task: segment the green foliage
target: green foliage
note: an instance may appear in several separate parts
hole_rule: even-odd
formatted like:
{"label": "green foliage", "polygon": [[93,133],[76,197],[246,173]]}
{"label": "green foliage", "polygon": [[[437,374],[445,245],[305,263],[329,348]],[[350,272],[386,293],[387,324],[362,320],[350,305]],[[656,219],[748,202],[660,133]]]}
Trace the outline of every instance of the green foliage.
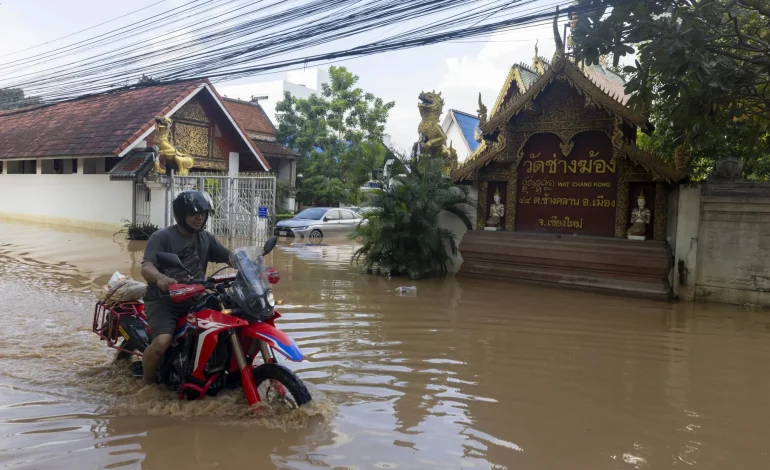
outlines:
{"label": "green foliage", "polygon": [[626,91],[633,94],[629,104],[638,111],[650,110],[660,135],[641,142],[645,146],[672,154],[672,148],[692,154],[693,175],[701,176],[716,158],[724,156],[744,157],[746,174],[753,178],[767,178],[768,157],[767,144],[770,119],[770,4],[765,0],[722,0],[684,1],[648,0],[616,4],[603,0],[577,0],[581,3],[603,4],[604,8],[578,19],[573,35],[576,54],[590,64],[597,63],[602,55],[613,55],[615,67],[623,56],[637,53],[636,65],[623,68],[629,78]]}
{"label": "green foliage", "polygon": [[290,197],[292,188],[291,181],[287,180],[276,179],[276,202],[278,207],[283,207],[286,200]]}
{"label": "green foliage", "polygon": [[281,214],[276,214],[274,218],[274,222],[276,223],[281,221],[290,219],[294,217],[294,214],[286,213],[279,213]]}
{"label": "green foliage", "polygon": [[123,229],[116,233],[124,233],[127,240],[148,240],[152,234],[159,230],[159,227],[153,224],[149,223],[137,224],[124,219],[122,222],[124,222]]}
{"label": "green foliage", "polygon": [[40,103],[40,97],[35,97],[25,96],[25,92],[20,88],[0,88],[0,110],[16,109],[35,105]]}
{"label": "green foliage", "polygon": [[439,226],[439,214],[444,211],[454,214],[471,230],[472,224],[466,209],[473,204],[466,187],[456,185],[441,173],[441,162],[427,157],[417,161],[397,161],[392,168],[392,180],[381,182],[383,189],[375,191],[371,203],[372,210],[364,215],[365,223],[358,226],[350,237],[359,240],[363,245],[355,253],[354,260],[361,262],[367,271],[379,270],[382,274],[405,275],[411,278],[422,278],[437,272],[446,273],[451,256],[447,253],[447,246],[453,255],[457,253],[456,236],[449,230]]}
{"label": "green foliage", "polygon": [[688,153],[691,180],[698,181],[706,178],[712,169],[716,160],[721,157],[730,156],[741,158],[745,161],[743,177],[750,180],[770,180],[770,133],[766,133],[756,142],[753,136],[753,129],[736,122],[726,123],[723,132],[710,132],[702,137],[696,146],[692,146],[683,141],[682,135],[677,128],[669,122],[655,109],[650,118],[656,126],[656,131],[650,136],[639,131],[637,138],[639,147],[658,156],[676,166],[675,155],[685,149]]}
{"label": "green foliage", "polygon": [[342,67],[330,67],[330,83],[324,84],[320,95],[314,94],[306,99],[292,97],[288,92],[282,101],[277,104],[278,136],[282,143],[296,150],[305,157],[298,162],[297,197],[303,204],[333,206],[347,202],[356,203],[361,198],[359,187],[371,178],[372,173],[385,162],[386,150],[382,144],[384,128],[390,110],[394,105],[354,87],[359,78]]}

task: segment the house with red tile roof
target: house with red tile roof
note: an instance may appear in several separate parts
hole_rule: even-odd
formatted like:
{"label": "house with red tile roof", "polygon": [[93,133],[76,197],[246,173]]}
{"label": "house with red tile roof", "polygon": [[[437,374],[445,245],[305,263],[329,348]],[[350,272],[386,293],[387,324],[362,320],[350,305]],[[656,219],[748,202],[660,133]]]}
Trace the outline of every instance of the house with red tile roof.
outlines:
{"label": "house with red tile roof", "polygon": [[281,209],[294,212],[295,208],[297,161],[300,155],[295,151],[280,144],[277,139],[277,131],[264,109],[257,103],[228,98],[224,98],[224,104],[234,118],[244,129],[246,133],[260,153],[265,157],[280,185],[282,181],[289,189],[289,196],[283,201],[279,201],[282,205]]}
{"label": "house with red tile roof", "polygon": [[[268,160],[240,121],[234,117],[224,100],[208,80],[203,79],[131,87],[57,103],[0,112],[0,217],[22,218],[111,230],[126,220],[133,220],[137,186],[153,168],[155,153],[152,149],[156,131],[155,117],[159,116],[171,118],[170,140],[176,147],[192,157],[195,163],[189,173],[211,172],[236,174],[240,172],[267,172],[271,170]],[[255,127],[250,118],[244,120],[248,127]]]}

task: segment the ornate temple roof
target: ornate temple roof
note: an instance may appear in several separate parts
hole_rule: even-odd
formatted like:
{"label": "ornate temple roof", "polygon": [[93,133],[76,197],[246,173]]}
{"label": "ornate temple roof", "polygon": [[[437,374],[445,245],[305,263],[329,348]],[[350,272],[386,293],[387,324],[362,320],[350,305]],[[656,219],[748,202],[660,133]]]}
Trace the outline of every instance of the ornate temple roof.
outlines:
{"label": "ornate temple roof", "polygon": [[[624,122],[649,134],[655,129],[645,116],[631,109],[627,105],[631,95],[626,94],[624,81],[621,77],[599,64],[587,66],[582,63],[575,64],[567,59],[561,51],[563,44],[555,29],[557,51],[552,62],[537,54],[537,48],[531,65],[521,63],[513,64],[490,114],[490,119],[481,126],[481,132],[492,140],[485,140],[452,175],[455,180],[464,180],[469,178],[479,169],[491,161],[504,149],[504,145],[494,143],[494,137],[510,120],[523,111],[558,78],[562,78],[585,97],[587,103],[591,103],[607,111],[610,115],[621,118]],[[667,181],[677,181],[683,179],[686,175],[658,158],[639,149],[633,144],[615,139],[614,144],[626,156]]]}

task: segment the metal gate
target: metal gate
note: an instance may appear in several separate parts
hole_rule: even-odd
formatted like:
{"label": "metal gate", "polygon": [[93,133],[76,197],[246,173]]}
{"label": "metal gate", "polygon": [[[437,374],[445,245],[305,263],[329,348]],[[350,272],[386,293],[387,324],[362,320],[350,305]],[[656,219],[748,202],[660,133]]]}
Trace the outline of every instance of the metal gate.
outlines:
{"label": "metal gate", "polygon": [[166,218],[166,226],[174,223],[171,202],[181,192],[187,190],[202,190],[207,192],[213,200],[215,211],[206,228],[215,235],[229,240],[238,239],[263,243],[273,234],[275,208],[276,178],[272,176],[246,177],[214,176],[170,176],[167,181],[168,207]]}
{"label": "metal gate", "polygon": [[151,193],[148,187],[143,182],[135,182],[134,185],[133,221],[135,225],[151,224],[150,207]]}

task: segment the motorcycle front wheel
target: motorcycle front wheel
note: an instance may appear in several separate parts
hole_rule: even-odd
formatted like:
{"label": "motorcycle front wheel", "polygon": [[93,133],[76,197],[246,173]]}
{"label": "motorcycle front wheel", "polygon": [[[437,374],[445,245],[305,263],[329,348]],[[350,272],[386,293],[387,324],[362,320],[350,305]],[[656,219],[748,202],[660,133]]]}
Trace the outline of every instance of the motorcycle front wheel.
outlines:
{"label": "motorcycle front wheel", "polygon": [[260,397],[260,400],[269,404],[281,403],[291,408],[297,408],[310,402],[312,398],[306,386],[292,371],[285,367],[274,363],[265,363],[251,370],[254,382]]}

